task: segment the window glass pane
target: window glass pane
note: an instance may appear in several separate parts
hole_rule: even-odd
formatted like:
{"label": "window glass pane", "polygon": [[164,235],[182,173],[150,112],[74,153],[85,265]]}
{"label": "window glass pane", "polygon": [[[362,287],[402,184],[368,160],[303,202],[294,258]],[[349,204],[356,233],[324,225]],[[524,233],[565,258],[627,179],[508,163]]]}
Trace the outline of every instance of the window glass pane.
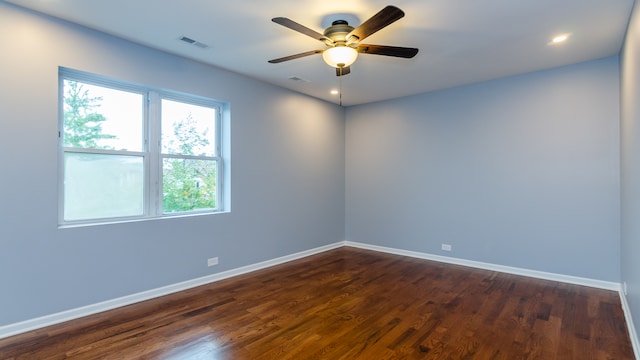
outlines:
{"label": "window glass pane", "polygon": [[143,95],[84,83],[66,79],[64,83],[64,100],[63,141],[65,147],[91,148],[120,150],[143,151],[143,122],[144,108]]}
{"label": "window glass pane", "polygon": [[163,213],[179,212],[203,209],[212,209],[216,208],[216,187],[217,161],[213,160],[201,160],[187,159],[165,158],[163,161]]}
{"label": "window glass pane", "polygon": [[163,99],[161,103],[162,112],[161,116],[162,140],[162,152],[166,154],[196,155],[199,156],[215,156],[215,133],[216,111],[212,108],[179,102]]}
{"label": "window glass pane", "polygon": [[64,153],[64,221],[77,220],[144,215],[144,164],[143,157],[136,156],[111,155],[76,153]]}

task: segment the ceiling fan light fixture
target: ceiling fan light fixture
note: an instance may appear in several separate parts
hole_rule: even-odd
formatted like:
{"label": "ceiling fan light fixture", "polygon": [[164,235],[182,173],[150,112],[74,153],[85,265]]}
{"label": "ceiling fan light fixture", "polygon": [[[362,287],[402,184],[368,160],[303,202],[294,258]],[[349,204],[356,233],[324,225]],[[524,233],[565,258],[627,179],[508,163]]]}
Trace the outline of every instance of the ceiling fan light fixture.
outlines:
{"label": "ceiling fan light fixture", "polygon": [[322,54],[324,61],[330,66],[336,68],[348,67],[355,62],[358,56],[358,51],[352,47],[344,46],[336,46],[325,50]]}

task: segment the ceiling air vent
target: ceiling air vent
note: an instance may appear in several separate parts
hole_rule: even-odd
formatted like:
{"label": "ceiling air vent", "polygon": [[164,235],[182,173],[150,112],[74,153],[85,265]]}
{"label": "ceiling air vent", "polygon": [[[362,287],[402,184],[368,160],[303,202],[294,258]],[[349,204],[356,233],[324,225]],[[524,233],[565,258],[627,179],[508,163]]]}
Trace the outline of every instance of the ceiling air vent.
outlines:
{"label": "ceiling air vent", "polygon": [[292,76],[288,78],[288,79],[293,81],[307,83],[308,83],[312,81],[302,78],[301,78],[297,76]]}
{"label": "ceiling air vent", "polygon": [[180,36],[179,39],[180,40],[188,44],[193,45],[202,49],[205,49],[209,47],[208,45],[193,39],[186,36]]}

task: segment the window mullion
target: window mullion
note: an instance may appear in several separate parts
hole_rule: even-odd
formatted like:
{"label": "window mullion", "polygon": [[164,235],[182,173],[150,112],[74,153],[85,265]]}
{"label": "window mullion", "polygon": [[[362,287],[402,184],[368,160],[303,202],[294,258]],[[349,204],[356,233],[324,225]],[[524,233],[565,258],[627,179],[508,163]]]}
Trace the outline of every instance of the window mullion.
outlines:
{"label": "window mullion", "polygon": [[149,190],[147,193],[149,208],[149,215],[154,216],[161,215],[162,211],[161,196],[162,159],[161,158],[161,108],[160,95],[156,92],[150,91],[148,94],[148,113],[147,120],[149,129],[148,133],[147,150],[149,154],[149,178],[148,182]]}

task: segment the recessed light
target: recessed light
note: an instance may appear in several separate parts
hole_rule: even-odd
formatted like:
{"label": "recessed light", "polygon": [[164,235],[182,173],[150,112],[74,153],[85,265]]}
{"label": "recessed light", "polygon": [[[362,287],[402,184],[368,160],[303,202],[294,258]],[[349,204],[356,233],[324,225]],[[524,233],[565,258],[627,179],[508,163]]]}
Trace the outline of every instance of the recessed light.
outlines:
{"label": "recessed light", "polygon": [[548,44],[552,45],[559,44],[564,42],[567,41],[571,34],[567,33],[565,34],[561,34],[556,36],[552,38],[551,42]]}
{"label": "recessed light", "polygon": [[334,95],[338,95],[339,93],[339,91],[334,89],[330,91],[330,94]]}

